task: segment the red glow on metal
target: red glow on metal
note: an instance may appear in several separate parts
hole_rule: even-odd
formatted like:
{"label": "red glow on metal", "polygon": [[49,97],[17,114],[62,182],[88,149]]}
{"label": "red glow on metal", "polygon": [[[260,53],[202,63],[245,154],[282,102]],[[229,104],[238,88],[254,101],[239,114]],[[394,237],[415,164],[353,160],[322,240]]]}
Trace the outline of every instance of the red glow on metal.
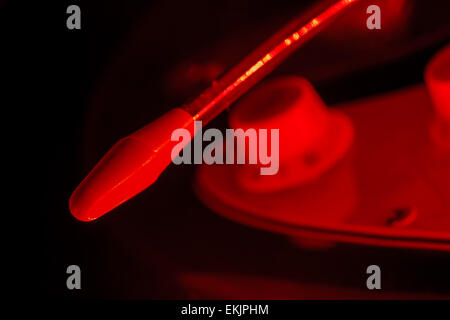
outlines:
{"label": "red glow on metal", "polygon": [[434,121],[430,129],[430,133],[432,138],[435,143],[448,150],[450,150],[450,45],[447,45],[436,54],[427,65],[425,72],[425,80],[429,93],[434,105],[435,113]]}
{"label": "red glow on metal", "polygon": [[[357,138],[349,154],[336,165],[310,183],[301,183],[296,187],[285,188],[282,192],[261,192],[265,182],[273,177],[252,176],[258,184],[250,185],[242,179],[243,166],[202,165],[197,172],[195,191],[202,202],[215,212],[239,223],[292,237],[316,240],[391,247],[450,251],[450,187],[449,152],[427,139],[429,121],[432,117],[432,106],[427,92],[422,85],[341,105],[333,110],[341,110],[351,118]],[[293,168],[286,177],[298,174],[298,168]],[[280,180],[282,177],[282,160],[280,156]],[[326,134],[329,139],[337,135]],[[261,115],[252,113],[254,119]],[[237,111],[235,107],[230,114]],[[380,126],[384,132],[380,134]]]}
{"label": "red glow on metal", "polygon": [[308,23],[292,33],[275,46],[260,59],[249,68],[215,97],[199,111],[194,115],[194,119],[203,119],[207,113],[219,113],[223,110],[213,110],[221,108],[217,103],[222,100],[233,92],[238,87],[258,71],[262,69],[273,59],[279,56],[286,51],[286,49],[297,42],[299,42],[309,33],[320,26],[320,25],[334,17],[349,5],[360,0],[341,0],[336,3],[309,21]]}

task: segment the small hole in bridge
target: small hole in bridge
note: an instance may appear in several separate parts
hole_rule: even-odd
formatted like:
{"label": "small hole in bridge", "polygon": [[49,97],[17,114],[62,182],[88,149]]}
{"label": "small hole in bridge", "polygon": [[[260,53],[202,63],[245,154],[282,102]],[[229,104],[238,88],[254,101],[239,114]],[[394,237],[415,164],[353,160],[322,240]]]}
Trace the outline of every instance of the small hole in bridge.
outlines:
{"label": "small hole in bridge", "polygon": [[406,206],[404,207],[400,207],[393,209],[393,213],[391,217],[387,219],[386,224],[386,225],[395,227],[400,226],[404,226],[408,225],[414,221],[416,217],[418,212],[416,207],[410,206]]}

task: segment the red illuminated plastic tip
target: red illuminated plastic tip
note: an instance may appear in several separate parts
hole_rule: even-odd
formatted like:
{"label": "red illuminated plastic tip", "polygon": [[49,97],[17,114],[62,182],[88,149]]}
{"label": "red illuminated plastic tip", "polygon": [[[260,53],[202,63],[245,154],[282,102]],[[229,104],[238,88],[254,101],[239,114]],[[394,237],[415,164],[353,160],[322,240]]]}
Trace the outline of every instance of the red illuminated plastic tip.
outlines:
{"label": "red illuminated plastic tip", "polygon": [[186,128],[192,132],[192,115],[181,109],[174,109],[163,116],[130,135],[118,141],[98,163],[76,189],[69,200],[69,207],[73,216],[82,221],[90,221],[98,218],[121,204],[149,186],[157,179],[160,174],[171,162],[171,152],[174,145],[179,143],[171,141],[171,133],[178,128]]}

